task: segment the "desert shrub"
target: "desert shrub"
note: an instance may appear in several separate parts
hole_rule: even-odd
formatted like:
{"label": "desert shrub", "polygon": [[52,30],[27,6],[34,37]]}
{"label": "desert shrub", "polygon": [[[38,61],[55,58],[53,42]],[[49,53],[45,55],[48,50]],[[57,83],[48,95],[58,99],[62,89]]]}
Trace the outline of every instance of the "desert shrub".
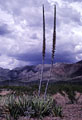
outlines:
{"label": "desert shrub", "polygon": [[75,99],[75,90],[74,92],[73,88],[69,88],[71,87],[65,89],[65,90],[68,96],[71,101],[72,105],[76,100]]}
{"label": "desert shrub", "polygon": [[[58,92],[61,93],[63,91],[67,91],[65,90],[70,89],[72,91],[76,91],[82,93],[82,85],[77,85],[79,84],[75,85],[77,84],[57,84],[51,83],[53,84],[49,84],[48,89],[48,94],[52,95]],[[34,92],[37,92],[38,94],[38,85],[37,85],[33,84],[35,85],[23,86],[6,86],[0,87],[0,89],[4,89],[4,88],[9,90],[13,90],[11,91],[15,92],[16,95],[18,95],[16,96],[25,94],[32,95],[33,95]],[[41,94],[43,94],[45,90],[45,84],[43,84],[41,90]]]}
{"label": "desert shrub", "polygon": [[58,117],[58,116],[62,117],[62,107],[60,106],[55,106],[53,110],[53,112],[54,116]]}
{"label": "desert shrub", "polygon": [[44,97],[37,98],[39,97],[32,97],[24,96],[20,97],[20,96],[16,98],[15,96],[10,96],[12,97],[8,98],[8,103],[7,101],[5,106],[9,113],[11,117],[12,117],[16,120],[20,117],[18,116],[26,116],[30,118],[36,118],[34,117],[42,118],[46,116],[52,115],[53,116],[60,116],[61,118],[62,114],[62,110],[61,107],[57,106],[56,105],[54,101],[51,97],[47,97],[45,101],[43,98]]}
{"label": "desert shrub", "polygon": [[29,101],[30,100],[27,101],[25,97],[19,97],[21,96],[16,97],[15,95],[11,95],[11,97],[10,95],[6,101],[6,102],[5,106],[7,110],[8,110],[10,115],[15,119],[16,119],[20,116],[18,115],[23,116],[24,115],[24,111],[25,111],[28,105]]}

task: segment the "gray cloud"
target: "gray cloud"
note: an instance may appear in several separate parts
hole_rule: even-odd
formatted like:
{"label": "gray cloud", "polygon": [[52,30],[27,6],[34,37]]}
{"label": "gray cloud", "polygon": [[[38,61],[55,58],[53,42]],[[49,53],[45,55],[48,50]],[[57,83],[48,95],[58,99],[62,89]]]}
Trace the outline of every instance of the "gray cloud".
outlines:
{"label": "gray cloud", "polygon": [[9,30],[8,31],[8,26],[6,24],[2,24],[1,26],[0,24],[0,34],[1,36],[6,35],[12,32]]}
{"label": "gray cloud", "polygon": [[10,0],[0,0],[0,49],[0,54],[1,52],[0,61],[0,66],[9,68],[13,68],[17,66],[31,64],[36,64],[41,63],[42,41],[42,5],[44,2],[45,6],[46,28],[46,46],[47,44],[46,51],[46,63],[50,63],[51,57],[51,52],[53,29],[53,4],[56,3],[57,7],[57,33],[56,50],[55,61],[53,62],[74,62],[82,59],[81,51],[82,51],[82,24],[82,12],[81,7],[82,9],[82,4],[81,0],[11,0],[11,3]]}
{"label": "gray cloud", "polygon": [[[31,62],[33,64],[41,64],[42,62],[41,53],[36,52],[38,53],[35,52],[33,53],[29,53],[25,54],[27,53],[23,54],[20,54],[12,56],[13,57],[14,57],[18,60],[27,62],[28,60],[29,64]],[[65,51],[61,53],[56,52],[55,56],[54,63],[58,62],[71,63],[78,61],[75,59],[75,54],[71,54],[73,53],[66,51],[68,52]],[[46,53],[45,62],[46,64],[50,64],[51,62],[51,54],[50,53]]]}
{"label": "gray cloud", "polygon": [[33,34],[31,37],[31,39],[38,39],[37,34]]}

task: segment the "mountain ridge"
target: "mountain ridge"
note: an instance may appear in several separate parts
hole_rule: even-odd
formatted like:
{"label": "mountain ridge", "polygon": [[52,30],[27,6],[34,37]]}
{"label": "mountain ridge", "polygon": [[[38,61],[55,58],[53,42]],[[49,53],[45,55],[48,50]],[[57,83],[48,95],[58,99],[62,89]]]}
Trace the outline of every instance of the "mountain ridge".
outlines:
{"label": "mountain ridge", "polygon": [[[35,65],[20,67],[18,67],[12,70],[6,69],[4,69],[0,67],[0,85],[22,85],[26,84],[27,85],[29,83],[39,83],[40,78],[41,74],[41,64],[37,65],[35,67]],[[53,66],[50,82],[67,82],[78,83],[82,83],[82,61],[79,61],[75,63],[55,63]],[[49,76],[50,66],[52,65],[48,64],[45,64],[44,67],[43,82],[46,82],[48,80]]]}

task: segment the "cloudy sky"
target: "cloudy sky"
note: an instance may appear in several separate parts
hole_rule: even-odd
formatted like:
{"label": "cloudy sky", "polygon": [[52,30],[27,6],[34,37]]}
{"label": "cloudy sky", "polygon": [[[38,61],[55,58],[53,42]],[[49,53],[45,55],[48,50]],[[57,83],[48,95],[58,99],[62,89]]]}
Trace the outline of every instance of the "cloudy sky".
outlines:
{"label": "cloudy sky", "polygon": [[41,63],[41,55],[42,49],[41,51],[42,45],[42,4],[46,5],[45,6],[46,26],[46,59],[45,63],[50,63],[51,55],[52,38],[53,28],[53,5],[56,4],[57,8],[57,34],[56,49],[55,62],[74,62],[78,61],[82,59],[82,0],[0,0],[0,67],[7,68],[11,69],[16,67],[21,66]]}

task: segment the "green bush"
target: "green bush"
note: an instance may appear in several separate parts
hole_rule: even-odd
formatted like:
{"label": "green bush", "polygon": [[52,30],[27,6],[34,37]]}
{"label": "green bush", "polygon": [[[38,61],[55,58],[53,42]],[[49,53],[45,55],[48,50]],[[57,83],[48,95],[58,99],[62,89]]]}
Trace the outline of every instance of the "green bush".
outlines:
{"label": "green bush", "polygon": [[58,106],[56,106],[53,108],[53,112],[54,116],[58,117],[58,116],[62,117],[62,107]]}
{"label": "green bush", "polygon": [[69,98],[70,99],[72,104],[76,101],[75,96],[75,90],[74,92],[73,88],[69,88],[71,87],[65,89],[65,90]]}
{"label": "green bush", "polygon": [[52,98],[48,97],[47,97],[45,101],[43,98],[44,97],[37,98],[39,97],[31,97],[25,96],[19,97],[11,96],[8,98],[8,102],[6,102],[6,109],[8,109],[10,116],[14,118],[16,120],[20,117],[18,116],[26,116],[30,118],[36,118],[34,117],[38,118],[42,118],[46,116],[52,115],[53,116],[60,116],[61,118],[62,114],[62,110],[61,107],[57,106],[56,106],[55,102]]}

